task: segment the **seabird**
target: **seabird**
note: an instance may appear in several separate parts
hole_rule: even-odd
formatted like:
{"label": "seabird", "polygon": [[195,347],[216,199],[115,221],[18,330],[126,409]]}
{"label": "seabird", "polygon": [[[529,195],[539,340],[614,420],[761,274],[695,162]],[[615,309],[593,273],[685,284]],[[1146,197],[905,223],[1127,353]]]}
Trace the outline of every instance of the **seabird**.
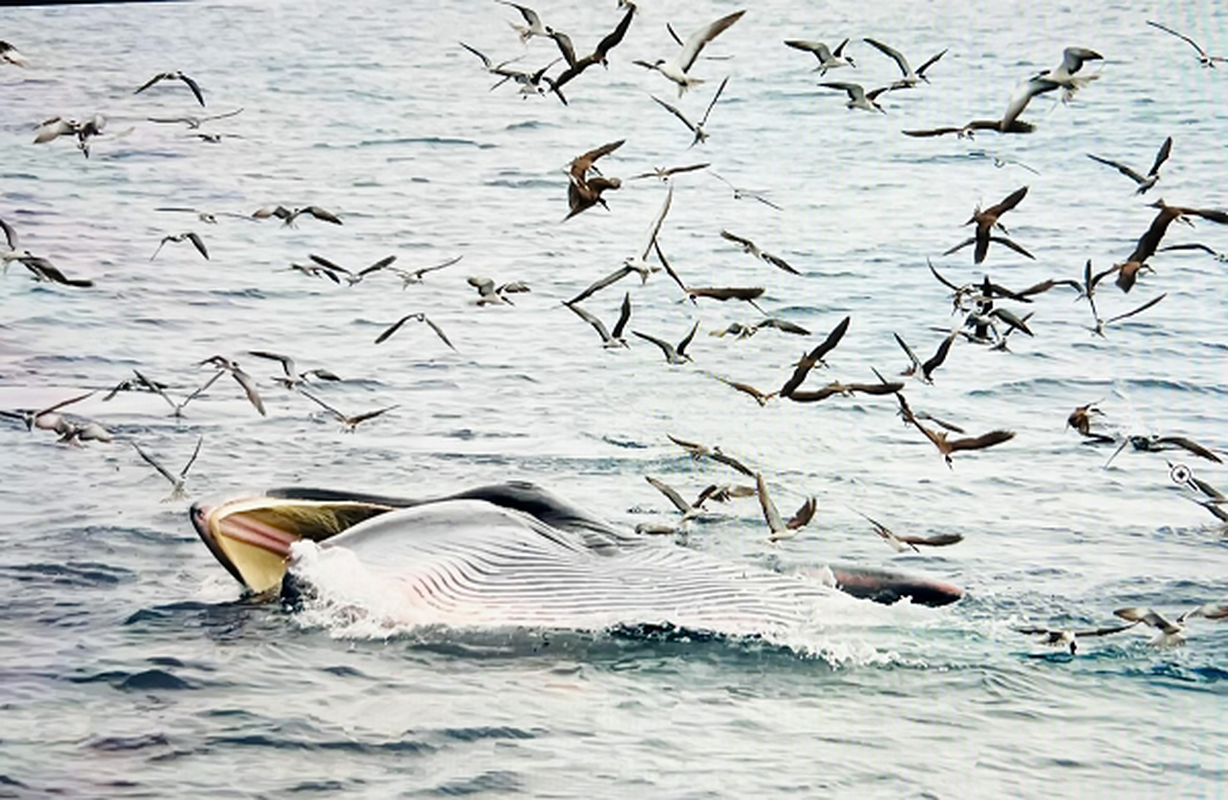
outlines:
{"label": "seabird", "polygon": [[405,315],[388,327],[375,339],[374,343],[379,344],[386,340],[399,330],[406,322],[412,320],[424,323],[431,328],[444,344],[455,351],[456,349],[439,326],[431,320],[422,311]]}
{"label": "seabird", "polygon": [[399,407],[398,404],[350,416],[344,414],[300,387],[299,392],[319,405],[327,411],[338,421],[342,424],[342,432],[354,433],[357,425]]}
{"label": "seabird", "polygon": [[1127,445],[1131,445],[1136,451],[1155,452],[1177,449],[1182,449],[1194,455],[1216,463],[1223,463],[1221,458],[1210,449],[1186,437],[1177,435],[1134,435],[1127,436],[1105,464],[1106,468]]}
{"label": "seabird", "polygon": [[821,363],[826,365],[823,359],[840,341],[846,333],[851,321],[851,316],[846,316],[835,326],[822,343],[803,356],[796,366],[793,373],[782,386],[779,391],[779,395],[786,398],[793,394],[802,384],[813,367]]}
{"label": "seabird", "polygon": [[319,220],[338,225],[343,224],[340,218],[332,212],[315,205],[296,208],[292,210],[280,205],[263,207],[256,210],[251,216],[256,219],[266,219],[270,217],[280,218],[286,226],[291,226],[300,215],[306,214]]}
{"label": "seabird", "polygon": [[133,371],[140,385],[163,398],[173,409],[172,415],[176,417],[182,417],[184,408],[194,399],[199,396],[210,387],[224,374],[225,370],[219,370],[202,385],[191,393],[181,402],[175,402],[165,391],[165,384],[151,380],[134,368]]}
{"label": "seabird", "polygon": [[612,332],[606,328],[605,324],[597,317],[573,302],[565,303],[574,313],[594,328],[602,338],[602,344],[604,348],[628,347],[623,332],[629,320],[631,313],[631,305],[629,291],[624,296],[620,310],[620,314]]}
{"label": "seabird", "polygon": [[[672,189],[672,184],[668,187],[666,197],[660,209],[650,225],[645,244],[634,254],[625,258],[622,266],[603,278],[599,279],[565,303],[569,305],[574,305],[629,275],[636,272],[641,278],[642,284],[646,282],[651,272],[659,269],[648,262],[649,253],[657,248],[658,256],[664,265],[668,266],[657,247],[657,237],[672,203]],[[682,284],[675,274],[675,280]]]}
{"label": "seabird", "polygon": [[1033,97],[1061,88],[1063,89],[1062,102],[1069,102],[1080,88],[1099,78],[1098,74],[1075,76],[1087,61],[1103,59],[1101,55],[1090,49],[1078,47],[1069,47],[1064,49],[1062,62],[1055,68],[1041,72],[1017,85],[1012,94],[1002,118],[999,130],[1003,132],[1012,127],[1020,115]]}
{"label": "seabird", "polygon": [[901,374],[907,376],[918,376],[924,383],[933,384],[932,372],[943,364],[956,336],[955,332],[948,334],[940,344],[932,357],[923,363],[911,348],[898,333],[893,333],[894,338],[909,358],[910,364]]}
{"label": "seabird", "polygon": [[1134,623],[1142,622],[1149,627],[1155,628],[1158,632],[1157,638],[1153,639],[1152,644],[1158,646],[1172,646],[1182,644],[1185,640],[1183,623],[1186,616],[1182,615],[1177,623],[1170,621],[1150,608],[1139,606],[1116,609],[1113,613],[1117,616]]}
{"label": "seabird", "polygon": [[306,382],[312,377],[334,382],[342,380],[339,376],[327,369],[317,368],[300,373],[293,358],[287,355],[276,353],[269,351],[258,350],[246,352],[250,355],[260,358],[281,362],[284,375],[275,377],[272,379],[287,389],[292,389]]}
{"label": "seabird", "polygon": [[904,414],[905,421],[910,423],[925,435],[943,456],[949,468],[953,468],[952,453],[964,450],[982,449],[999,444],[1014,438],[1016,432],[1007,430],[994,430],[976,437],[970,437],[948,440],[946,431],[935,431],[925,427],[909,409],[901,393],[896,392],[901,404],[901,409]]}
{"label": "seabird", "polygon": [[691,121],[680,109],[652,94],[652,99],[669,111],[683,123],[693,134],[693,139],[689,147],[705,142],[709,136],[704,128],[712,110],[728,82],[730,76],[725,76],[708,105],[701,119],[697,123]]}
{"label": "seabird", "polygon": [[598,204],[609,210],[602,196],[603,191],[620,189],[621,181],[617,178],[607,178],[599,174],[591,177],[587,174],[594,169],[597,160],[619,148],[626,140],[618,140],[600,146],[573,159],[568,168],[569,177],[568,194],[569,211],[563,222]]}
{"label": "seabird", "polygon": [[349,286],[352,286],[362,281],[365,277],[388,267],[397,260],[397,255],[389,255],[356,272],[336,264],[330,260],[316,254],[309,254],[309,258],[321,267],[331,273],[330,278],[339,283],[337,275],[344,275]]}
{"label": "seabird", "polygon": [[183,115],[175,117],[147,117],[148,121],[161,124],[185,124],[190,130],[197,130],[206,122],[233,117],[243,112],[244,108],[241,107],[234,110],[215,115],[203,116]]}
{"label": "seabird", "polygon": [[135,90],[134,94],[138,94],[149,88],[162,80],[181,80],[188,86],[201,106],[205,107],[205,102],[202,91],[197,82],[180,71],[173,71],[159,73],[154,76],[144,84]]}
{"label": "seabird", "polygon": [[49,119],[40,124],[36,130],[36,136],[32,143],[39,144],[49,142],[61,136],[76,136],[78,141],[77,146],[87,159],[90,154],[89,138],[101,135],[107,121],[103,115],[97,113],[83,124],[74,120],[65,120],[59,117]]}
{"label": "seabird", "polygon": [[1003,134],[1022,134],[1031,133],[1036,129],[1034,124],[1016,119],[1007,124],[1000,119],[977,119],[969,122],[962,126],[942,126],[930,129],[922,129],[902,130],[903,134],[913,137],[928,138],[954,133],[961,139],[965,138],[972,139],[977,131],[990,130]]}
{"label": "seabird", "polygon": [[22,67],[28,66],[28,61],[13,45],[5,41],[0,40],[0,61]]}
{"label": "seabird", "polygon": [[1077,630],[1062,628],[1030,627],[1019,627],[1014,629],[1018,632],[1027,635],[1041,636],[1039,643],[1054,647],[1067,647],[1072,655],[1076,654],[1077,648],[1076,640],[1080,638],[1097,637],[1114,634],[1135,627],[1137,620],[1125,625],[1109,626],[1095,629]]}
{"label": "seabird", "polygon": [[768,540],[773,543],[792,538],[811,521],[817,510],[817,497],[809,496],[794,515],[787,521],[783,520],[768,492],[766,483],[761,473],[754,474],[761,511],[769,528]]}
{"label": "seabird", "polygon": [[920,82],[930,82],[925,74],[926,70],[944,56],[948,49],[943,50],[930,58],[914,71],[905,57],[897,50],[871,38],[865,38],[864,41],[889,57],[896,63],[902,74],[902,78],[894,82],[889,88],[913,88]]}
{"label": "seabird", "polygon": [[0,231],[2,231],[9,251],[15,251],[19,242],[18,234],[11,224],[0,218]]}
{"label": "seabird", "polygon": [[1191,38],[1157,22],[1146,20],[1147,24],[1179,38],[1190,44],[1195,49],[1200,65],[1205,68],[1214,68],[1217,62],[1228,62],[1228,57],[1220,56],[1211,56],[1207,52],[1201,45]]}
{"label": "seabird", "polygon": [[628,4],[626,12],[613,31],[601,39],[592,53],[581,58],[576,57],[569,38],[560,31],[550,31],[549,35],[555,41],[569,66],[550,82],[551,90],[566,104],[566,100],[560,91],[563,86],[572,80],[589,67],[599,63],[608,69],[608,53],[622,41],[637,10],[635,4]]}
{"label": "seabird", "polygon": [[246,372],[242,370],[238,363],[220,355],[215,355],[199,362],[198,366],[211,365],[218,369],[219,373],[228,372],[243,389],[248,400],[261,416],[266,416],[266,411],[261,398],[256,388],[254,380]]}
{"label": "seabird", "polygon": [[1110,443],[1114,441],[1113,437],[1091,431],[1092,416],[1103,416],[1103,413],[1094,402],[1084,405],[1078,406],[1067,416],[1066,426],[1074,429],[1082,436],[1090,440],[1090,443]]}
{"label": "seabird", "polygon": [[448,259],[438,264],[414,270],[407,270],[386,266],[385,269],[401,278],[403,283],[402,288],[403,290],[411,284],[421,283],[425,274],[431,272],[440,270],[458,263],[463,257],[463,255]]}
{"label": "seabird", "polygon": [[59,417],[58,410],[86,399],[95,394],[97,390],[92,390],[37,410],[26,409],[9,410],[0,410],[0,416],[22,420],[28,431],[32,431],[36,427],[43,429],[55,429]]}
{"label": "seabird", "polygon": [[481,276],[471,276],[467,279],[467,283],[477,289],[479,296],[478,300],[474,301],[477,306],[504,304],[515,305],[505,294],[531,292],[529,286],[522,281],[513,281],[496,286],[492,278]]}
{"label": "seabird", "polygon": [[784,210],[781,207],[766,197],[764,192],[746,189],[736,186],[725,178],[715,172],[709,171],[712,176],[724,183],[732,190],[734,200],[747,199],[747,198],[756,200],[778,211]]}
{"label": "seabird", "polygon": [[631,177],[627,180],[634,180],[655,177],[667,183],[670,177],[677,174],[704,169],[711,165],[707,162],[667,168],[655,167],[652,171],[639,174]]}
{"label": "seabird", "polygon": [[150,261],[152,262],[166,243],[170,242],[179,243],[186,241],[190,241],[195,248],[206,260],[210,259],[207,249],[201,237],[194,232],[188,232],[164,236],[151,256]]}
{"label": "seabird", "polygon": [[784,271],[796,275],[800,273],[780,257],[762,250],[751,240],[736,235],[723,228],[720,232],[721,237],[740,245],[743,251]]}
{"label": "seabird", "polygon": [[698,319],[690,330],[676,346],[657,337],[637,331],[631,331],[637,336],[656,345],[662,350],[667,362],[672,365],[684,364],[694,360],[685,351],[697,332],[699,323]]}
{"label": "seabird", "polygon": [[508,22],[517,33],[522,44],[526,44],[532,36],[550,37],[550,29],[543,24],[537,12],[532,9],[508,0],[498,0],[498,2],[516,9],[521,15],[526,24],[524,25],[514,22]]}
{"label": "seabird", "polygon": [[1000,216],[1018,205],[1027,194],[1028,186],[1023,186],[1010,194],[999,203],[983,210],[978,205],[965,225],[976,224],[975,234],[971,237],[944,252],[943,255],[949,255],[975,242],[974,255],[974,263],[979,264],[984,261],[991,241],[1000,243],[1031,259],[1035,258],[1026,250],[1005,236],[995,235],[991,232],[996,228],[1006,234],[1006,229],[999,221]]}
{"label": "seabird", "polygon": [[177,474],[170,471],[144,450],[136,441],[132,441],[133,446],[141,458],[156,470],[172,484],[172,490],[168,496],[164,498],[162,502],[168,502],[181,499],[186,496],[185,485],[188,473],[198,456],[203,442],[203,436],[199,436],[193,453],[183,467]]}
{"label": "seabird", "polygon": [[1092,305],[1092,309],[1095,320],[1095,326],[1088,328],[1093,334],[1103,337],[1105,336],[1104,330],[1107,326],[1116,322],[1136,315],[1152,307],[1164,299],[1168,294],[1165,292],[1132,310],[1105,320],[1098,317],[1094,305]]}
{"label": "seabird", "polygon": [[93,281],[86,279],[68,278],[46,258],[32,255],[29,251],[24,251],[22,255],[10,258],[23,264],[34,276],[37,281],[57,283],[62,285],[85,288],[93,286]]}
{"label": "seabird", "polygon": [[813,71],[818,71],[821,78],[828,70],[846,66],[855,68],[856,64],[851,56],[843,56],[843,50],[850,40],[846,37],[835,50],[830,50],[826,44],[821,42],[802,40],[785,40],[784,44],[792,48],[812,53],[819,62]]}
{"label": "seabird", "polygon": [[703,509],[686,501],[675,488],[651,476],[645,476],[646,481],[664,495],[677,510],[682,513],[684,522],[702,513]]}
{"label": "seabird", "polygon": [[843,383],[839,381],[833,381],[823,387],[813,391],[797,389],[790,392],[788,398],[796,402],[818,402],[833,396],[851,396],[857,392],[878,396],[897,393],[903,388],[903,382],[882,382],[873,384],[857,383]]}
{"label": "seabird", "polygon": [[876,102],[876,98],[885,92],[889,91],[894,87],[890,86],[879,87],[867,93],[861,84],[845,82],[824,82],[819,84],[823,87],[840,90],[846,92],[849,98],[845,105],[849,109],[861,109],[873,112],[887,113],[880,104]]}
{"label": "seabird", "polygon": [[1136,195],[1142,195],[1152,188],[1159,180],[1159,170],[1161,166],[1169,157],[1173,143],[1173,138],[1168,136],[1157,153],[1152,166],[1146,175],[1142,175],[1127,165],[1092,154],[1087,154],[1089,158],[1095,161],[1115,168],[1122,174],[1130,178],[1137,184]]}
{"label": "seabird", "polygon": [[689,70],[704,47],[721,33],[741,18],[746,10],[738,10],[694,32],[687,38],[680,51],[671,59],[658,59],[654,62],[634,61],[636,65],[657,71],[677,85],[679,98],[688,89],[704,81],[689,74]]}
{"label": "seabird", "polygon": [[753,398],[757,402],[760,407],[764,407],[770,399],[778,395],[779,391],[774,391],[765,393],[758,389],[746,383],[732,380],[718,375],[713,375],[714,378],[736,390],[746,394]]}
{"label": "seabird", "polygon": [[853,510],[860,516],[870,522],[877,534],[890,546],[898,552],[905,552],[909,550],[919,552],[917,545],[930,546],[947,546],[955,544],[963,540],[963,536],[959,534],[943,534],[927,537],[910,535],[898,536],[883,524],[861,512]]}
{"label": "seabird", "polygon": [[683,448],[691,458],[698,460],[709,458],[732,468],[736,471],[748,477],[755,477],[755,472],[735,458],[724,453],[719,446],[708,447],[702,444],[679,439],[668,433],[667,437],[672,442]]}

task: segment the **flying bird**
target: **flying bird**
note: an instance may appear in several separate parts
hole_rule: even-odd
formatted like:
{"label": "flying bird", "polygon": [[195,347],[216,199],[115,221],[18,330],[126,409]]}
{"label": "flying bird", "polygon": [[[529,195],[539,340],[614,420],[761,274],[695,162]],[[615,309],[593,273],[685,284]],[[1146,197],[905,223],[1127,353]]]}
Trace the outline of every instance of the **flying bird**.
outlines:
{"label": "flying bird", "polygon": [[218,368],[218,374],[229,373],[243,389],[248,400],[261,416],[266,416],[266,411],[264,405],[251,376],[241,369],[238,363],[220,355],[215,355],[199,362],[200,367],[207,364]]}
{"label": "flying bird", "polygon": [[327,369],[317,368],[303,372],[298,372],[295,360],[290,356],[269,351],[257,350],[248,352],[248,354],[259,358],[277,361],[282,365],[283,375],[272,379],[287,389],[293,389],[307,382],[312,377],[334,382],[342,380],[339,376]]}
{"label": "flying bird", "polygon": [[620,314],[612,332],[605,325],[601,320],[574,302],[565,303],[574,313],[594,328],[601,337],[603,347],[608,348],[624,347],[628,346],[623,334],[631,314],[631,305],[629,291],[624,296],[620,310]]}
{"label": "flying bird", "polygon": [[719,446],[709,447],[703,444],[680,439],[668,433],[667,437],[672,442],[683,448],[692,459],[699,460],[708,458],[723,464],[748,477],[754,477],[756,473],[737,459],[724,453]]}
{"label": "flying bird", "polygon": [[170,494],[161,502],[169,502],[181,499],[186,496],[185,485],[188,473],[198,457],[203,441],[203,436],[199,436],[193,453],[178,473],[173,473],[148,453],[134,440],[132,444],[140,457],[157,471],[173,485]]}
{"label": "flying bird", "polygon": [[919,358],[898,333],[893,333],[894,338],[909,358],[910,364],[901,374],[908,376],[918,376],[924,383],[933,384],[932,373],[944,363],[956,335],[954,332],[944,338],[931,358],[923,362]]}
{"label": "flying bird", "polygon": [[417,312],[403,316],[382,332],[375,340],[374,344],[380,344],[397,332],[405,323],[412,320],[426,324],[440,339],[446,345],[455,351],[456,349],[440,327],[422,312]]}
{"label": "flying bird", "polygon": [[795,537],[801,528],[809,524],[817,510],[817,498],[813,496],[807,498],[795,514],[787,521],[783,520],[767,489],[766,482],[760,472],[755,474],[758,499],[762,512],[769,528],[769,541],[773,543]]}
{"label": "flying bird", "polygon": [[1133,621],[1128,624],[1102,627],[1094,629],[1077,630],[1064,628],[1058,628],[1036,627],[1032,626],[1014,628],[1017,632],[1027,635],[1040,636],[1039,643],[1053,647],[1067,647],[1073,656],[1077,650],[1077,640],[1081,638],[1098,637],[1114,634],[1130,629],[1137,625],[1137,621]]}
{"label": "flying bird", "polygon": [[1064,49],[1062,62],[1056,67],[1039,73],[1017,85],[1010,98],[1006,109],[1000,122],[999,131],[1004,132],[1012,128],[1033,97],[1061,88],[1063,102],[1069,102],[1080,88],[1099,78],[1099,74],[1077,75],[1087,61],[1103,59],[1100,54],[1090,49],[1078,47],[1069,47]]}
{"label": "flying bird", "polygon": [[27,59],[11,44],[5,41],[0,40],[0,62],[8,63],[15,66],[24,67],[28,65]]}
{"label": "flying bird", "polygon": [[796,366],[793,373],[782,386],[779,391],[779,395],[786,398],[791,396],[802,384],[813,367],[821,363],[826,365],[823,359],[840,341],[846,333],[851,321],[851,316],[846,316],[835,326],[822,343],[803,356]]}
{"label": "flying bird", "polygon": [[188,240],[200,254],[208,261],[210,258],[207,248],[202,238],[194,232],[186,232],[178,234],[164,236],[150,258],[151,263],[154,260],[166,243],[180,243]]}
{"label": "flying bird", "polygon": [[673,105],[653,95],[652,99],[669,111],[683,123],[693,134],[693,139],[689,147],[703,143],[708,139],[709,135],[704,128],[714,106],[728,83],[729,78],[727,75],[722,81],[700,120],[694,123],[682,111]]}
{"label": "flying bird", "polygon": [[304,214],[325,222],[337,225],[343,225],[342,220],[335,214],[321,207],[314,205],[296,208],[292,210],[281,205],[262,207],[251,214],[253,218],[262,220],[273,217],[283,220],[284,225],[291,227],[298,217]]}
{"label": "flying bird", "polygon": [[201,88],[195,80],[180,71],[171,71],[156,74],[144,84],[135,90],[134,94],[138,94],[151,87],[161,81],[166,80],[179,80],[185,83],[190,89],[200,105],[203,107],[206,105]]}
{"label": "flying bird", "polygon": [[1228,62],[1228,57],[1220,56],[1211,56],[1200,44],[1190,37],[1157,22],[1146,20],[1147,24],[1181,39],[1189,44],[1195,49],[1200,65],[1205,68],[1214,68],[1217,63],[1221,63]]}
{"label": "flying bird", "polygon": [[1028,186],[1023,186],[1010,194],[999,203],[983,210],[978,205],[965,225],[975,224],[975,234],[942,254],[949,255],[971,244],[975,244],[974,251],[974,263],[979,264],[984,261],[991,241],[1001,243],[1034,261],[1034,256],[1004,235],[1000,236],[992,234],[994,229],[1001,230],[1005,235],[1006,229],[999,221],[1000,216],[1016,207],[1027,194]]}
{"label": "flying bird", "polygon": [[782,258],[771,253],[762,250],[752,241],[722,229],[719,234],[725,239],[739,245],[743,251],[784,271],[795,275],[801,274]]}
{"label": "flying bird", "polygon": [[904,56],[897,50],[871,38],[865,38],[864,41],[892,59],[900,70],[902,74],[902,78],[894,82],[889,88],[893,89],[914,87],[920,82],[930,82],[925,74],[928,69],[946,54],[945,53],[949,50],[945,49],[931,57],[918,68],[914,70]]}
{"label": "flying bird", "polygon": [[823,42],[800,40],[785,40],[784,44],[792,48],[813,54],[819,62],[813,71],[818,71],[821,78],[828,70],[846,66],[855,68],[856,64],[851,56],[844,56],[843,52],[850,40],[846,37],[833,51]]}
{"label": "flying bird", "polygon": [[703,80],[690,75],[689,71],[705,46],[741,18],[746,10],[741,10],[725,16],[691,34],[682,46],[680,51],[670,59],[658,59],[654,62],[634,61],[636,65],[659,72],[678,86],[679,98],[688,89],[700,84]]}
{"label": "flying bird", "polygon": [[892,86],[883,86],[867,92],[862,85],[848,82],[825,82],[818,84],[823,87],[840,90],[846,92],[849,98],[845,104],[848,109],[859,109],[874,112],[886,113],[885,109],[876,101],[877,97],[886,92],[891,90]]}
{"label": "flying bird", "polygon": [[1115,168],[1122,174],[1130,178],[1137,184],[1136,195],[1142,195],[1155,186],[1159,179],[1159,170],[1163,163],[1169,158],[1174,140],[1169,135],[1164,142],[1157,153],[1151,168],[1146,175],[1142,175],[1127,165],[1092,154],[1087,154],[1089,158],[1095,161]]}
{"label": "flying bird", "polygon": [[339,411],[319,398],[308,392],[300,387],[298,391],[322,407],[335,419],[342,424],[342,432],[349,433],[354,433],[357,425],[365,421],[375,418],[399,407],[399,405],[394,405],[354,415],[347,415]]}
{"label": "flying bird", "polygon": [[693,339],[698,328],[699,323],[698,319],[689,331],[676,346],[657,337],[637,331],[632,331],[634,335],[652,343],[662,350],[667,362],[672,365],[679,365],[694,361],[685,351]]}
{"label": "flying bird", "polygon": [[569,66],[549,83],[552,90],[566,105],[566,100],[560,89],[595,63],[608,68],[608,53],[623,40],[637,10],[635,4],[628,4],[626,12],[613,31],[602,38],[591,53],[583,57],[577,58],[569,38],[560,31],[550,31],[549,35],[556,42]]}

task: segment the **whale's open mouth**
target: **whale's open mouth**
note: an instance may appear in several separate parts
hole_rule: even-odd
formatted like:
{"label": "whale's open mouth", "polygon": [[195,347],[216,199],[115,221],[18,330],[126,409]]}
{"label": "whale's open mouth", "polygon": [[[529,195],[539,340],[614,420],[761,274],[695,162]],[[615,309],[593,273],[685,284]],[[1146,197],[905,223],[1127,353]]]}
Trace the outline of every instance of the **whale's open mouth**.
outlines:
{"label": "whale's open mouth", "polygon": [[197,503],[192,506],[190,516],[194,527],[214,557],[239,581],[256,594],[278,591],[285,574],[292,544],[302,539],[320,542],[332,537],[365,520],[393,510],[398,505],[367,499],[309,499],[279,496],[272,493],[227,500],[218,504]]}

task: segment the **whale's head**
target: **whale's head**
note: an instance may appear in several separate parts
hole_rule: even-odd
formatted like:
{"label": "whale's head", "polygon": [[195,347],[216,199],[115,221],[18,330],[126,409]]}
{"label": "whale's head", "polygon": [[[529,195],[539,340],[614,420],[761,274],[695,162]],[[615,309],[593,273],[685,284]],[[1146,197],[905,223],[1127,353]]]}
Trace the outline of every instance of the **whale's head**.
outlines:
{"label": "whale's head", "polygon": [[199,502],[192,505],[190,515],[192,524],[214,557],[251,592],[261,594],[278,592],[285,574],[292,544],[302,539],[323,541],[363,521],[392,510],[395,506],[368,498],[337,495],[327,499],[308,499],[281,496],[275,491],[264,494],[240,497],[218,502]]}

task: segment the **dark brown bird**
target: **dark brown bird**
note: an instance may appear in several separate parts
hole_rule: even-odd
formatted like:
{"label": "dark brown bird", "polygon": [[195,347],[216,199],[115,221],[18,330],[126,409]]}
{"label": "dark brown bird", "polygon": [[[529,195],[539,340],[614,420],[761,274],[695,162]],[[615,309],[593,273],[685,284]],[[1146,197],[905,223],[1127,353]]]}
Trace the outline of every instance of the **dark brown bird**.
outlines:
{"label": "dark brown bird", "polygon": [[24,265],[34,276],[37,281],[50,282],[73,287],[93,287],[93,281],[86,279],[69,278],[48,260],[42,257],[32,255],[26,250],[23,255],[15,259]]}
{"label": "dark brown bird", "polygon": [[573,159],[569,166],[569,184],[568,191],[569,211],[564,221],[597,204],[609,209],[601,196],[604,191],[618,189],[622,182],[616,178],[605,178],[599,174],[590,178],[588,172],[595,171],[595,161],[621,147],[625,140],[617,140],[603,145],[587,152]]}
{"label": "dark brown bird", "polygon": [[722,463],[749,477],[754,477],[755,473],[740,461],[722,452],[719,446],[708,447],[702,444],[679,439],[667,433],[667,437],[672,442],[683,448],[695,460],[706,458]]}
{"label": "dark brown bird", "polygon": [[1069,415],[1066,422],[1067,427],[1073,428],[1082,436],[1089,439],[1094,443],[1110,443],[1114,441],[1113,437],[1104,434],[1091,432],[1092,416],[1103,416],[1103,412],[1093,402],[1075,408]]}
{"label": "dark brown bird", "polygon": [[1115,168],[1122,174],[1130,178],[1137,184],[1136,195],[1141,195],[1153,188],[1159,179],[1159,171],[1161,166],[1170,156],[1173,143],[1171,136],[1166,139],[1157,153],[1152,166],[1146,175],[1141,174],[1124,164],[1088,153],[1088,157],[1095,161]]}
{"label": "dark brown bird", "polygon": [[1028,187],[1024,186],[1011,193],[1002,202],[983,210],[977,207],[965,225],[975,224],[975,235],[944,252],[944,255],[949,255],[970,244],[975,244],[974,253],[974,263],[979,264],[983,262],[987,254],[989,243],[993,241],[1007,246],[1030,259],[1035,259],[1029,252],[1005,236],[999,236],[992,234],[995,228],[1006,234],[1006,229],[999,221],[1000,216],[1016,207],[1027,194]]}
{"label": "dark brown bird", "polygon": [[809,353],[804,355],[796,366],[792,375],[783,385],[779,392],[780,397],[790,397],[802,384],[811,370],[818,364],[823,363],[824,356],[832,350],[840,341],[848,329],[852,316],[845,316],[829,334],[826,339]]}
{"label": "dark brown bird", "polygon": [[879,396],[899,392],[905,385],[901,382],[877,383],[873,384],[855,383],[846,384],[838,381],[833,381],[820,389],[813,391],[808,391],[797,389],[792,391],[787,397],[796,402],[817,402],[836,395],[851,396],[855,393],[860,393]]}
{"label": "dark brown bird", "polygon": [[811,521],[817,510],[817,498],[813,496],[807,498],[799,509],[788,521],[784,521],[769,494],[762,474],[756,472],[755,476],[758,496],[762,512],[769,528],[769,542],[774,542],[792,538]]}
{"label": "dark brown bird", "polygon": [[976,437],[971,437],[948,440],[946,431],[934,431],[924,426],[908,408],[901,393],[896,395],[901,401],[902,412],[905,412],[905,420],[911,423],[929,439],[943,456],[949,468],[953,468],[952,453],[960,451],[981,449],[1002,443],[1014,438],[1016,432],[1007,430],[994,430]]}
{"label": "dark brown bird", "polygon": [[553,80],[547,79],[551,89],[565,105],[567,102],[560,89],[589,67],[598,64],[608,68],[608,53],[623,40],[637,10],[635,4],[629,4],[625,13],[613,31],[601,39],[592,53],[577,59],[569,37],[562,33],[547,27],[548,34],[556,43],[569,66]]}

